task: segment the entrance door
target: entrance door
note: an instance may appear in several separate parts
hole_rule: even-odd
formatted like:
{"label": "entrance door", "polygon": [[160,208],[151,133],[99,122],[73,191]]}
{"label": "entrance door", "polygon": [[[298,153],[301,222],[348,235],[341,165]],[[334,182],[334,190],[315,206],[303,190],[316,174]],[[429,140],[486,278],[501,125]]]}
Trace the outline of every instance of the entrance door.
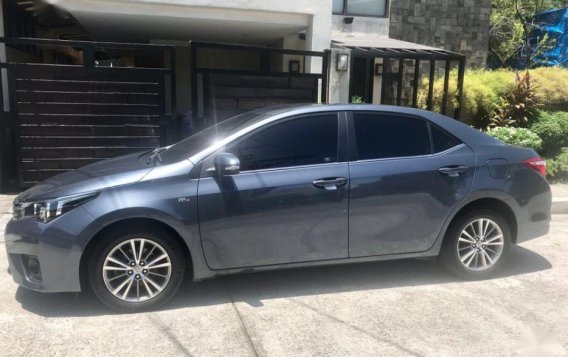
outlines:
{"label": "entrance door", "polygon": [[[261,128],[223,151],[237,155],[241,164],[241,174],[219,178],[202,177],[199,184],[198,201],[201,238],[207,263],[212,269],[223,269],[344,258],[348,257],[348,166],[344,159],[338,155],[338,138],[344,137],[344,132],[339,130],[337,113],[325,113],[314,115],[285,119],[265,128]],[[212,159],[205,159],[202,170],[204,174],[211,165]]]}
{"label": "entrance door", "polygon": [[374,58],[353,56],[352,59],[350,75],[350,96],[349,100],[352,101],[354,97],[359,97],[365,103],[372,103],[373,101],[373,67]]}

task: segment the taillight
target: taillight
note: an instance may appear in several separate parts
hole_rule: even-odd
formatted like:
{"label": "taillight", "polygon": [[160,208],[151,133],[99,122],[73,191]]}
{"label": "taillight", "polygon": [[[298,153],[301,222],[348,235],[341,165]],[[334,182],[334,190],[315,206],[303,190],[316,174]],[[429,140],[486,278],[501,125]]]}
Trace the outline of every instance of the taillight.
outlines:
{"label": "taillight", "polygon": [[541,176],[546,177],[546,162],[543,158],[539,157],[535,157],[523,161],[522,163],[526,166],[538,172]]}

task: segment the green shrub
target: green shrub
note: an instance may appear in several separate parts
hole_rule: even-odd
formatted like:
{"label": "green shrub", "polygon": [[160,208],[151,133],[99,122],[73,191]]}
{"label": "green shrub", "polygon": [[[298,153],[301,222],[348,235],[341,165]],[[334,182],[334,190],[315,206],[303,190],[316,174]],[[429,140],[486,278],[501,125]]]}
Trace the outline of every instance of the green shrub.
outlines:
{"label": "green shrub", "polygon": [[545,109],[551,110],[559,107],[568,107],[568,69],[557,67],[542,67],[529,70],[535,87],[536,93]]}
{"label": "green shrub", "polygon": [[[502,69],[493,71],[477,69],[475,70],[466,70],[464,78],[464,96],[461,120],[480,128],[485,128],[489,125],[489,121],[494,115],[498,105],[502,102],[502,98],[507,96],[514,88],[516,84],[516,71]],[[568,107],[568,69],[557,67],[531,69],[530,73],[537,101],[541,104],[543,109],[560,107],[564,106]],[[457,106],[457,71],[453,70],[450,75],[447,112],[451,114]],[[435,79],[433,97],[433,110],[440,113],[443,95],[444,77]],[[426,77],[421,81],[418,96],[418,105],[422,108],[427,108],[428,81]]]}
{"label": "green shrub", "polygon": [[568,178],[568,148],[563,148],[560,154],[552,158],[546,159],[547,167],[547,174],[555,178]]}
{"label": "green shrub", "polygon": [[540,111],[536,122],[531,125],[530,129],[540,137],[543,142],[542,149],[542,153],[547,156],[553,156],[558,154],[563,147],[568,147],[568,112],[550,112]]}
{"label": "green shrub", "polygon": [[540,104],[535,92],[535,87],[532,83],[530,74],[527,72],[522,76],[516,73],[516,82],[512,90],[500,99],[500,103],[495,110],[495,114],[490,120],[490,126],[510,126],[527,127],[529,122],[533,121],[539,114],[538,108]]}
{"label": "green shrub", "polygon": [[495,138],[508,144],[531,148],[535,150],[539,150],[542,145],[542,140],[538,136],[538,135],[528,129],[524,128],[506,127],[496,127],[488,130],[486,133]]}

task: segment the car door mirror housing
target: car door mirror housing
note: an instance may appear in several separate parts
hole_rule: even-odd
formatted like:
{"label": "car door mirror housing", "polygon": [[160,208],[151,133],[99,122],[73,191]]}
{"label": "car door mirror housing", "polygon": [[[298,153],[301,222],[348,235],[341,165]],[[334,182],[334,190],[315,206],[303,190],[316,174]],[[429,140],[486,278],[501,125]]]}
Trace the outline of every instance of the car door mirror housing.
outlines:
{"label": "car door mirror housing", "polygon": [[235,175],[240,173],[240,160],[234,155],[230,153],[220,153],[215,156],[213,163],[214,163],[214,167],[208,170],[209,176],[226,176]]}

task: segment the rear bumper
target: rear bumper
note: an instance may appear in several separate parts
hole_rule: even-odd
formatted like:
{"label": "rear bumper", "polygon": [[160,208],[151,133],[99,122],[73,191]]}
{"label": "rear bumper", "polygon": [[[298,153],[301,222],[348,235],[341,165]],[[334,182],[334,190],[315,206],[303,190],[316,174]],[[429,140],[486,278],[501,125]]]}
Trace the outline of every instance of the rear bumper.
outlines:
{"label": "rear bumper", "polygon": [[515,200],[517,223],[517,232],[516,243],[521,243],[545,235],[549,233],[551,217],[552,195],[549,184],[544,181],[539,188],[538,193],[532,193],[529,195],[524,195],[516,198]]}
{"label": "rear bumper", "polygon": [[[8,222],[5,232],[5,241],[10,273],[14,281],[21,286],[32,290],[44,292],[75,292],[81,290],[79,269],[82,250],[77,243],[77,234],[81,231],[80,222],[90,222],[90,217],[82,208],[78,208],[47,224],[29,219],[13,220]],[[34,279],[27,266],[26,260],[32,257],[38,259],[41,272],[41,279]]]}

